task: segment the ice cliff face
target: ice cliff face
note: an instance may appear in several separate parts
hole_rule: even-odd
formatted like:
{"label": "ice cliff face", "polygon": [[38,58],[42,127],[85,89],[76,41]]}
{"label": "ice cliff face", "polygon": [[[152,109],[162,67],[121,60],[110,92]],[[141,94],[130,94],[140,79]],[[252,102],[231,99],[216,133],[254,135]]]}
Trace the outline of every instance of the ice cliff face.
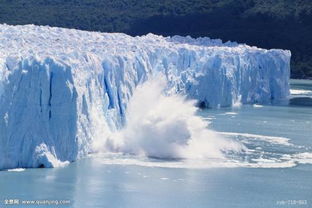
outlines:
{"label": "ice cliff face", "polygon": [[64,164],[65,161],[73,161],[91,151],[90,142],[95,139],[100,139],[107,133],[121,128],[125,121],[127,104],[137,86],[156,74],[163,73],[169,82],[168,93],[180,93],[197,100],[204,106],[209,107],[231,106],[236,103],[269,103],[287,99],[289,92],[288,84],[290,52],[281,50],[266,50],[230,42],[224,44],[219,40],[212,40],[208,38],[193,39],[188,37],[163,37],[150,34],[142,37],[131,37],[124,34],[112,34],[28,25],[24,26],[16,26],[0,25],[0,169],[22,167],[51,167]]}

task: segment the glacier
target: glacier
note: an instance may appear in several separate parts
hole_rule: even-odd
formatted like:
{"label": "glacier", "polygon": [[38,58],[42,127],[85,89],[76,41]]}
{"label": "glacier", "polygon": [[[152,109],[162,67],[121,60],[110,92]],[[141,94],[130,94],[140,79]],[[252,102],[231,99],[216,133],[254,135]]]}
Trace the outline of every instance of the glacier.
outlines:
{"label": "glacier", "polygon": [[167,80],[166,94],[180,94],[190,99],[195,99],[201,107],[217,108],[243,104],[267,104],[288,101],[291,51],[274,49],[268,50],[232,42],[224,43],[219,39],[182,37],[181,36],[165,37],[152,34],[134,37],[119,33],[107,33],[80,31],[80,30],[31,25],[13,26],[2,24],[0,30],[0,169],[63,166],[92,152],[92,141],[104,139],[105,135],[118,131],[125,125],[127,105],[137,86],[161,73]]}

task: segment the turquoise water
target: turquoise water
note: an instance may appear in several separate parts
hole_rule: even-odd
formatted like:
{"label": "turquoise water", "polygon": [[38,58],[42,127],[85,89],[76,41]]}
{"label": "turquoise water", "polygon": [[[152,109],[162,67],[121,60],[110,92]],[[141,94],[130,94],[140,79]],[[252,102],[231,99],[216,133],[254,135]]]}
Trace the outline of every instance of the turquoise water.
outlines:
{"label": "turquoise water", "polygon": [[[262,208],[285,207],[312,207],[312,107],[309,102],[312,95],[312,81],[292,80],[292,98],[289,105],[277,106],[265,106],[253,105],[234,108],[202,111],[198,114],[211,123],[210,127],[224,136],[244,144],[249,151],[238,153],[225,153],[228,160],[220,161],[167,161],[126,156],[122,155],[98,155],[83,159],[64,168],[5,171],[0,171],[0,207],[89,207],[152,208],[217,207]],[[33,200],[41,203],[45,200],[51,200],[50,203],[62,202],[66,205],[21,205],[23,200]],[[5,205],[9,199],[18,199],[20,205]]]}

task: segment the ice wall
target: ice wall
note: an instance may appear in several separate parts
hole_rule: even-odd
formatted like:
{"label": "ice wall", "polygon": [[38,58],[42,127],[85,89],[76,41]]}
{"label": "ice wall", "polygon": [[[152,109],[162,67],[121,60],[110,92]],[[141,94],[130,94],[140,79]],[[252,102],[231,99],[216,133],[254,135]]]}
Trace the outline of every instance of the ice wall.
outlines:
{"label": "ice wall", "polygon": [[150,34],[142,37],[131,37],[124,34],[89,32],[67,29],[28,25],[24,26],[16,26],[0,25],[0,169],[22,167],[51,167],[64,164],[92,152],[91,141],[104,139],[105,135],[122,127],[125,121],[125,109],[136,87],[158,73],[164,74],[168,82],[167,94],[180,93],[197,100],[204,107],[217,107],[230,106],[238,103],[247,104],[258,103],[265,104],[286,100],[289,94],[290,52],[283,50],[266,50],[230,42],[224,43],[220,40],[205,38],[193,39],[189,37],[163,37]]}

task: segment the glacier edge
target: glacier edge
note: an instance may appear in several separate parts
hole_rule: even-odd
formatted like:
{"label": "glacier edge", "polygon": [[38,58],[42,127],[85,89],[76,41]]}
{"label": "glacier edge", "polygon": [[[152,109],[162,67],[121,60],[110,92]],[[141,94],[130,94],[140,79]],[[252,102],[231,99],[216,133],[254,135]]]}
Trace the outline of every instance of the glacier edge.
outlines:
{"label": "glacier edge", "polygon": [[238,102],[245,104],[267,104],[287,100],[289,95],[290,51],[274,49],[267,50],[240,44],[205,38],[193,39],[189,37],[162,37],[151,34],[140,37],[131,37],[124,34],[110,34],[31,25],[21,26],[0,25],[0,149],[0,169],[38,167],[53,167],[71,162],[92,152],[91,142],[123,127],[125,120],[127,104],[137,86],[159,73],[163,74],[168,82],[168,93],[179,93],[196,100],[204,107],[220,107],[231,106]]}

